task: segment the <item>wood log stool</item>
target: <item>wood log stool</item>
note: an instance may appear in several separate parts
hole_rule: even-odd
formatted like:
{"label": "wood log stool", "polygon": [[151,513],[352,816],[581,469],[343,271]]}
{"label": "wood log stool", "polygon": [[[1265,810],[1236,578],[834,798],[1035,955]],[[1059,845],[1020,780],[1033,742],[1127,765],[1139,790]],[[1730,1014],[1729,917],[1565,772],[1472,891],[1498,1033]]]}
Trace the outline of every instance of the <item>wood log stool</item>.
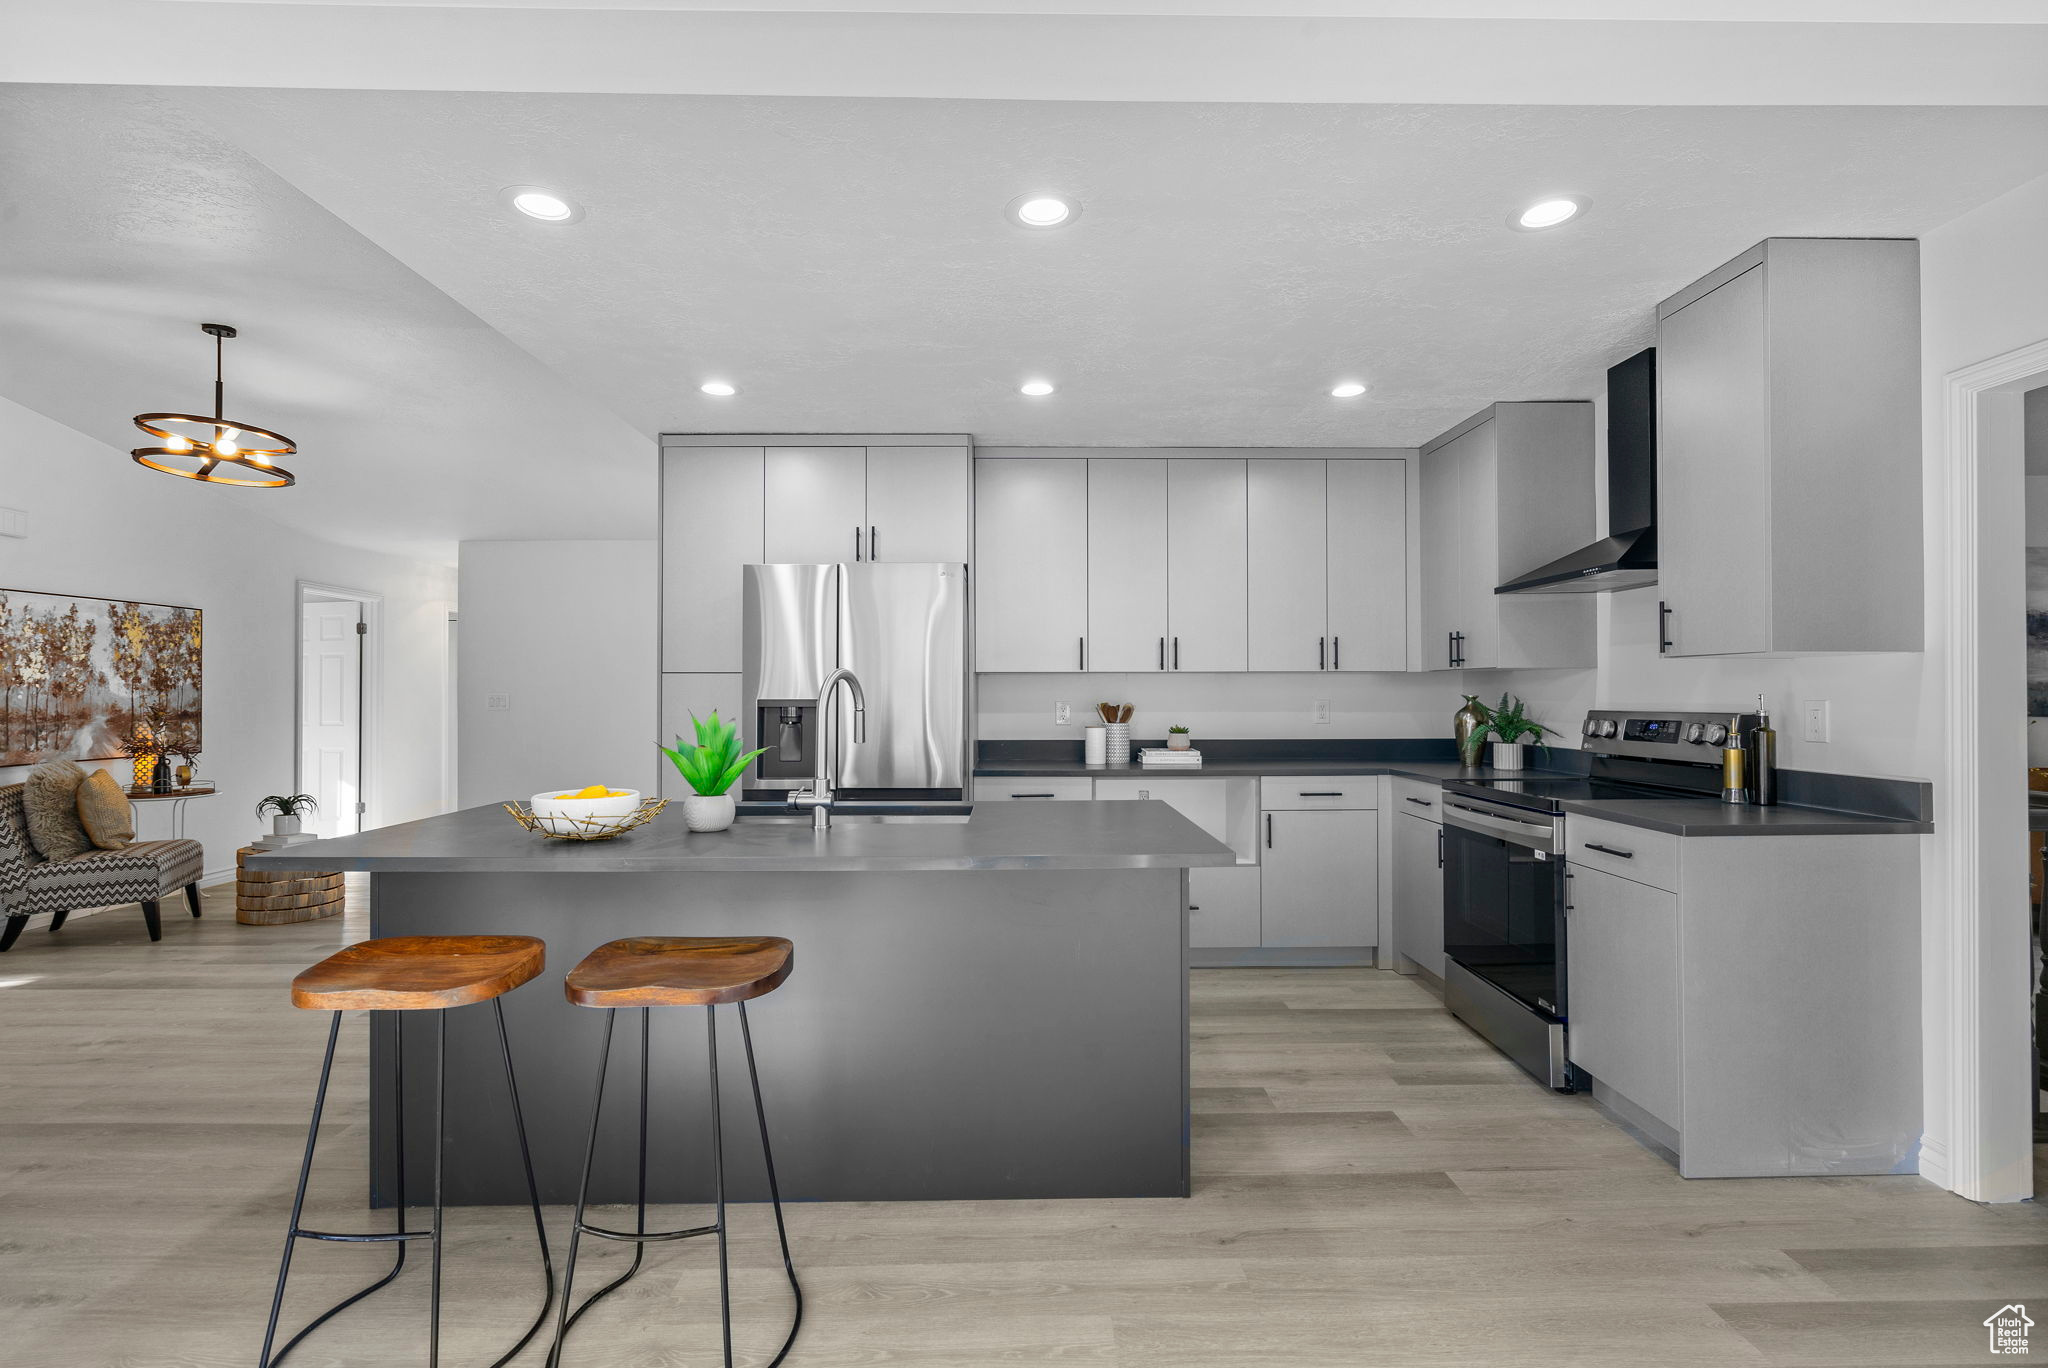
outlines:
{"label": "wood log stool", "polygon": [[[355,943],[300,973],[290,985],[293,1006],[333,1013],[311,1119],[259,1363],[271,1368],[332,1317],[393,1281],[404,1268],[409,1241],[428,1241],[430,1266],[428,1363],[438,1363],[442,1278],[447,1016],[450,1010],[489,1003],[502,1056],[513,1134],[523,1161],[545,1286],[541,1307],[517,1343],[492,1365],[498,1368],[514,1359],[545,1327],[553,1301],[555,1278],[500,998],[543,972],[545,943],[529,936],[392,936]],[[389,1232],[340,1232],[305,1227],[303,1220],[309,1177],[343,1015],[352,1009],[393,1013],[393,1109],[400,1156],[396,1180],[396,1228]],[[316,1317],[273,1354],[293,1254],[299,1240],[394,1244],[395,1262],[383,1276]],[[410,1228],[403,1153],[406,1140],[402,1065],[404,1023],[408,1014],[432,1011],[437,1042],[433,1086],[432,1223],[424,1230]]]}
{"label": "wood log stool", "polygon": [[301,922],[338,915],[344,911],[345,877],[342,872],[275,871],[251,871],[245,866],[249,856],[265,853],[252,846],[237,851],[236,920],[244,925],[271,925]]}
{"label": "wood log stool", "polygon": [[[783,1266],[795,1301],[789,1333],[765,1368],[782,1364],[793,1346],[802,1322],[803,1296],[790,1253],[746,1010],[747,1001],[771,993],[787,979],[793,964],[793,943],[781,937],[711,938],[648,936],[612,941],[593,951],[564,978],[564,991],[571,1005],[606,1010],[604,1042],[598,1063],[590,1129],[548,1368],[560,1368],[567,1332],[586,1310],[639,1272],[646,1244],[682,1240],[709,1234],[717,1236],[724,1365],[734,1365],[717,1039],[717,1009],[722,1003],[736,1006]],[[649,1027],[655,1007],[703,1006],[708,1032],[709,1115],[714,1186],[715,1223],[687,1229],[653,1232],[647,1229]],[[641,1009],[638,1190],[637,1221],[631,1232],[601,1227],[586,1221],[604,1086],[619,1009]],[[572,1309],[572,1290],[580,1239],[585,1235],[636,1245],[633,1261],[627,1271]]]}

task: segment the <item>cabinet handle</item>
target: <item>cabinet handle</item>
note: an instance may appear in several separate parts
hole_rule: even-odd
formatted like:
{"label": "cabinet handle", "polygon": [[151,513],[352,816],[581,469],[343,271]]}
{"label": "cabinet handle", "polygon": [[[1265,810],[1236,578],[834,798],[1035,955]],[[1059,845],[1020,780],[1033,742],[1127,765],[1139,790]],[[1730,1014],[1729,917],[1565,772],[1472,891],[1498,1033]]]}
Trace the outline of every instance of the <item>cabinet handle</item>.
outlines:
{"label": "cabinet handle", "polygon": [[1269,813],[1265,816],[1266,836],[1266,847],[1269,849],[1273,848],[1273,815]]}
{"label": "cabinet handle", "polygon": [[1086,668],[1085,643],[1085,636],[1077,638],[1077,668],[1084,672]]}
{"label": "cabinet handle", "polygon": [[1455,648],[1455,665],[1461,668],[1465,666],[1465,659],[1463,651],[1465,636],[1462,632],[1458,632],[1454,634]]}
{"label": "cabinet handle", "polygon": [[876,544],[876,529],[871,524],[868,534],[868,558],[871,562],[877,559]]}
{"label": "cabinet handle", "polygon": [[1433,807],[1433,801],[1410,796],[1405,800],[1411,803],[1426,807]]}
{"label": "cabinet handle", "polygon": [[1669,606],[1666,601],[1659,600],[1659,654],[1668,653],[1671,649],[1673,644],[1668,635],[1668,622],[1673,610]]}
{"label": "cabinet handle", "polygon": [[1297,796],[1304,797],[1345,797],[1344,791],[1300,791]]}
{"label": "cabinet handle", "polygon": [[1333,670],[1341,669],[1341,638],[1334,635],[1331,638],[1331,666]]}
{"label": "cabinet handle", "polygon": [[1447,632],[1447,667],[1455,668],[1457,664],[1456,641],[1456,632]]}
{"label": "cabinet handle", "polygon": [[1445,863],[1445,839],[1443,827],[1439,826],[1437,830],[1437,868],[1442,869]]}
{"label": "cabinet handle", "polygon": [[1166,667],[1166,638],[1162,635],[1159,639],[1158,654],[1158,668],[1163,671]]}
{"label": "cabinet handle", "polygon": [[1318,650],[1319,670],[1327,669],[1326,658],[1326,638],[1319,637],[1318,644]]}
{"label": "cabinet handle", "polygon": [[1041,793],[1012,793],[1008,796],[1012,799],[1051,799],[1056,797],[1055,793],[1047,792]]}
{"label": "cabinet handle", "polygon": [[1633,851],[1626,851],[1599,844],[1586,843],[1583,848],[1623,859],[1633,859]]}
{"label": "cabinet handle", "polygon": [[857,525],[854,530],[854,540],[856,555],[856,561],[859,562],[863,560],[862,549],[862,541],[861,530]]}
{"label": "cabinet handle", "polygon": [[1174,670],[1180,670],[1180,649],[1179,640],[1176,635],[1173,639],[1173,647],[1172,666]]}
{"label": "cabinet handle", "polygon": [[1201,910],[1200,905],[1189,904],[1187,910],[1191,913]]}

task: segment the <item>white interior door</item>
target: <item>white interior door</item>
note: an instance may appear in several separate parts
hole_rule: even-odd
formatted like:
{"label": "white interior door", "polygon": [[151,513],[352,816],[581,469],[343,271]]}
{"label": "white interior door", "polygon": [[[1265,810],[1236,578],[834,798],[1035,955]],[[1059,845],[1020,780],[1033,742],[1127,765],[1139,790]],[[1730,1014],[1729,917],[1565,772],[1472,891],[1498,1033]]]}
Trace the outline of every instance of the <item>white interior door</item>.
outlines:
{"label": "white interior door", "polygon": [[298,782],[317,799],[318,808],[304,818],[305,829],[324,837],[352,834],[362,829],[362,718],[361,697],[363,608],[359,601],[312,601],[301,606],[301,750]]}

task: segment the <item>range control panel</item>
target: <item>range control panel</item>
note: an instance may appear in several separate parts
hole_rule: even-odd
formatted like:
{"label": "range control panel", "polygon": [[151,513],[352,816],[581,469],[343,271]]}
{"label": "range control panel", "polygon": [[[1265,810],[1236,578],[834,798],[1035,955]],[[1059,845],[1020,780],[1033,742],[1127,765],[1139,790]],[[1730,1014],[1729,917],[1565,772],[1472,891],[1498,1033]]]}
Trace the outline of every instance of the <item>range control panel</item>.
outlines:
{"label": "range control panel", "polygon": [[1727,744],[1731,729],[1743,733],[1757,724],[1757,714],[1750,712],[1653,712],[1590,710],[1582,726],[1583,748],[1592,753],[1638,758],[1718,763],[1720,750]]}

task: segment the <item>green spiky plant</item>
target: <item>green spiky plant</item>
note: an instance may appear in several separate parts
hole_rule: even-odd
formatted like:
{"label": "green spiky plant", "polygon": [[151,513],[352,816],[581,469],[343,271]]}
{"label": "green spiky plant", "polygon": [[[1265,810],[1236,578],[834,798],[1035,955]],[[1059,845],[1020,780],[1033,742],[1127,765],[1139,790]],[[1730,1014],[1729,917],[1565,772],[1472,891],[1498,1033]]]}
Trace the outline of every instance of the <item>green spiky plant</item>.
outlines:
{"label": "green spiky plant", "polygon": [[1170,735],[1184,735],[1189,734],[1189,727],[1182,725],[1173,725],[1168,727],[1168,731]]}
{"label": "green spiky plant", "polygon": [[687,746],[679,735],[674,748],[660,747],[695,793],[702,796],[718,796],[726,793],[765,748],[740,754],[736,726],[722,720],[715,709],[707,720],[691,715],[697,742]]}
{"label": "green spiky plant", "polygon": [[1499,703],[1491,709],[1488,716],[1475,730],[1475,735],[1490,735],[1494,741],[1507,745],[1525,741],[1541,745],[1541,737],[1550,729],[1526,717],[1524,700],[1504,693]]}

